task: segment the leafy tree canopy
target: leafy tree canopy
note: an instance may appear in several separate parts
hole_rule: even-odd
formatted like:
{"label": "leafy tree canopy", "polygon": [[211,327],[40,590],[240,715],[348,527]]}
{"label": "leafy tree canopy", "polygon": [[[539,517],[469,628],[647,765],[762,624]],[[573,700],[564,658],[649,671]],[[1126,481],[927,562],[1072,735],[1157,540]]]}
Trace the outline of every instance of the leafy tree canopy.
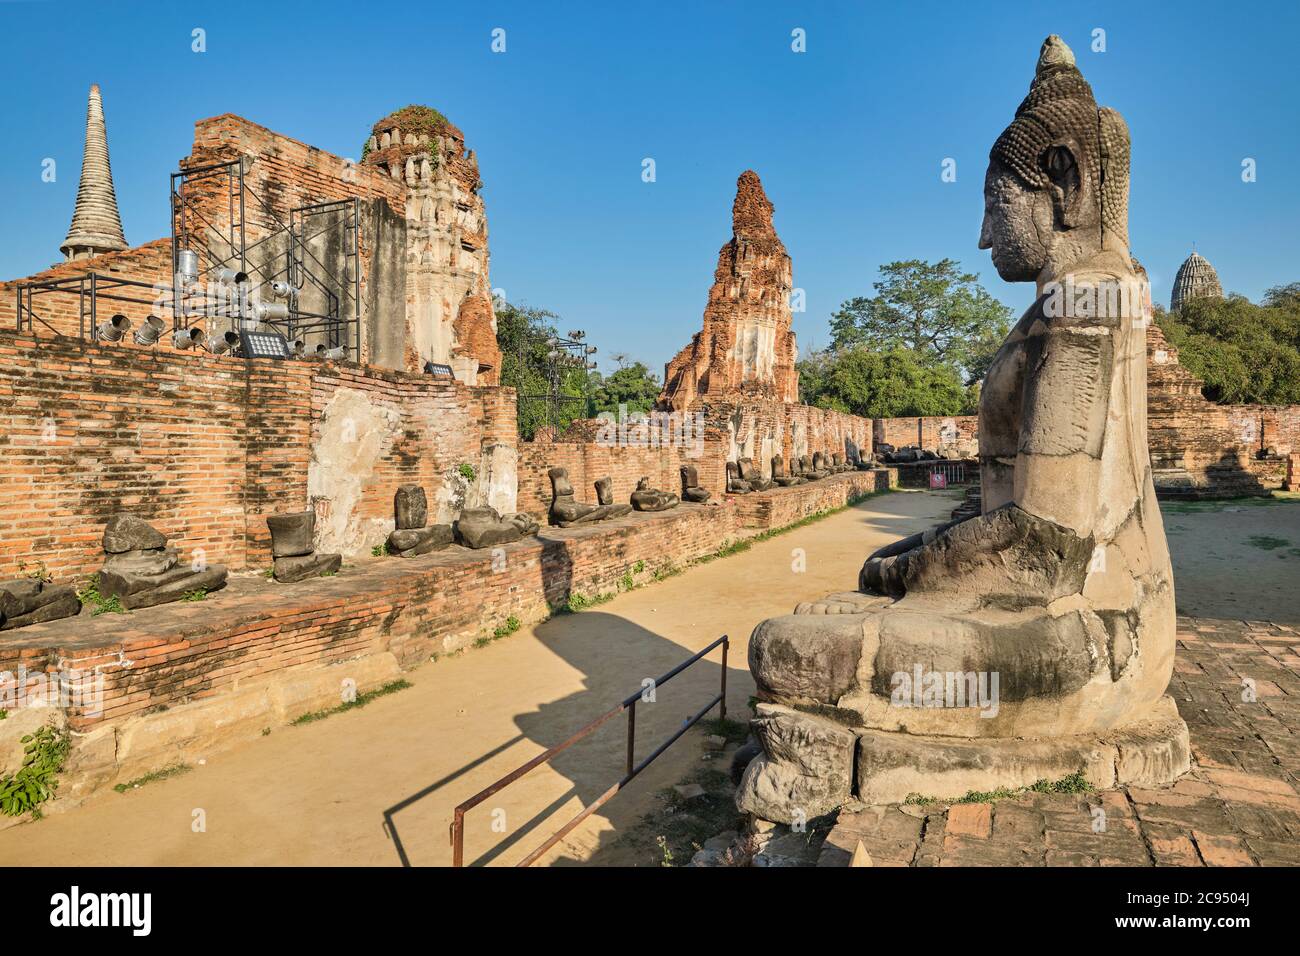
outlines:
{"label": "leafy tree canopy", "polygon": [[952,367],[969,383],[981,379],[1009,330],[1012,311],[983,288],[975,274],[961,272],[959,263],[948,258],[935,263],[921,260],[895,261],[882,266],[873,297],[856,297],[843,303],[831,319],[832,351],[863,345],[882,352],[898,348],[910,351],[924,365]]}
{"label": "leafy tree canopy", "polygon": [[836,351],[816,352],[799,363],[801,400],[807,404],[867,417],[936,416],[976,413],[978,404],[978,386],[965,386],[958,372],[950,365],[934,362],[931,357],[901,346],[880,350],[861,344]]}
{"label": "leafy tree canopy", "polygon": [[592,395],[594,411],[598,413],[606,411],[617,413],[620,405],[625,405],[629,413],[643,413],[652,410],[660,391],[660,385],[655,375],[640,361],[619,369],[599,380]]}
{"label": "leafy tree canopy", "polygon": [[1178,349],[1180,364],[1205,381],[1204,395],[1212,401],[1223,403],[1300,404],[1300,282],[1268,289],[1262,304],[1255,304],[1239,294],[1222,299],[1191,299],[1175,313],[1157,309],[1155,320],[1170,343]]}
{"label": "leafy tree canopy", "polygon": [[516,388],[518,396],[518,433],[526,440],[531,439],[539,428],[550,424],[557,408],[561,429],[575,419],[593,416],[591,396],[597,383],[587,371],[581,368],[565,368],[560,370],[558,394],[574,400],[561,401],[553,408],[545,398],[552,390],[550,378],[552,364],[547,356],[552,347],[547,340],[557,335],[556,324],[561,318],[550,310],[498,302],[495,312],[497,321],[497,341],[502,354],[501,385]]}

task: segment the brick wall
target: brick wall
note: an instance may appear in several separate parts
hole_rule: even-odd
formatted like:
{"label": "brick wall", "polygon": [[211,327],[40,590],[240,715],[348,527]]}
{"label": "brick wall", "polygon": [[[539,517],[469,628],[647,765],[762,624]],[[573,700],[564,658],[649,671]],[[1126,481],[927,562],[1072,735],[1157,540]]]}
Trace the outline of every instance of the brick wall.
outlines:
{"label": "brick wall", "polygon": [[[36,338],[0,330],[0,404],[7,426],[0,434],[4,479],[0,484],[0,577],[15,574],[21,562],[44,562],[61,582],[92,572],[102,564],[100,537],[106,518],[121,511],[136,514],[158,527],[188,557],[201,548],[207,560],[237,568],[265,566],[270,560],[264,515],[317,506],[319,536],[368,550],[391,529],[392,491],[405,480],[423,483],[434,507],[492,496],[492,465],[503,454],[513,456],[515,422],[513,391],[434,382],[427,376],[324,363],[249,361],[162,348],[96,347],[71,339]],[[462,462],[476,468],[475,482],[458,477]]]}
{"label": "brick wall", "polygon": [[649,477],[651,487],[681,495],[680,467],[687,464],[696,465],[701,485],[717,500],[725,491],[726,443],[718,438],[705,439],[697,448],[674,446],[605,445],[592,441],[536,441],[520,444],[518,468],[518,507],[544,522],[551,502],[551,489],[548,472],[553,467],[566,467],[578,500],[596,503],[594,481],[607,475],[612,479],[615,501],[626,504],[641,477]]}
{"label": "brick wall", "polygon": [[[1206,400],[1201,392],[1205,383],[1179,364],[1177,352],[1154,323],[1148,330],[1148,440],[1157,490],[1163,494],[1216,495],[1248,494],[1280,488],[1285,480],[1288,455],[1300,450],[1300,406],[1220,405]],[[1277,457],[1258,458],[1260,448],[1275,448]]]}
{"label": "brick wall", "polygon": [[[103,322],[119,312],[131,319],[137,329],[149,314],[159,314],[170,326],[171,312],[160,313],[156,303],[159,298],[151,289],[156,283],[168,288],[171,283],[170,239],[159,239],[134,248],[77,261],[61,263],[31,277],[0,283],[0,329],[15,330],[17,321],[17,302],[16,287],[19,282],[52,280],[84,275],[91,270],[109,277],[148,283],[149,288],[101,288],[97,301],[97,322]],[[30,307],[36,318],[24,315],[24,323],[31,321],[32,331],[38,335],[59,334],[73,336],[81,334],[82,300],[73,292],[44,292],[31,296]],[[125,302],[104,298],[108,295],[125,297],[136,301]],[[128,347],[134,347],[129,334],[122,342]],[[87,294],[83,308],[90,310],[90,298]],[[88,337],[92,331],[88,326],[84,332]],[[161,297],[170,303],[169,293]]]}
{"label": "brick wall", "polygon": [[889,444],[895,447],[914,446],[933,450],[941,444],[941,434],[955,429],[960,440],[975,440],[978,436],[978,416],[930,416],[924,417],[880,418],[873,421],[873,436],[876,444]]}
{"label": "brick wall", "polygon": [[492,553],[455,549],[416,559],[375,559],[331,577],[286,587],[259,577],[243,577],[207,599],[202,606],[175,604],[131,613],[67,620],[25,628],[23,644],[0,647],[0,672],[51,668],[99,672],[105,679],[104,699],[98,713],[70,712],[75,727],[81,728],[215,697],[248,680],[301,665],[335,662],[390,651],[403,666],[414,666],[433,653],[461,647],[515,616],[524,623],[538,622],[575,592],[589,596],[615,591],[625,573],[644,583],[659,569],[677,567],[713,551],[735,532],[735,510],[725,506],[684,506],[663,514],[631,516],[586,529],[555,530],[504,547],[505,562],[494,561]]}

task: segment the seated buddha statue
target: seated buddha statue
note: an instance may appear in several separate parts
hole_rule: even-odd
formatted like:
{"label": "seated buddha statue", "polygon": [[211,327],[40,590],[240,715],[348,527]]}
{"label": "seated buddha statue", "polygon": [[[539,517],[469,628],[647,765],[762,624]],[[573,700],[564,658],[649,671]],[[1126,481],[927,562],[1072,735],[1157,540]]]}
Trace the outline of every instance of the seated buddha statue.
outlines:
{"label": "seated buddha statue", "polygon": [[1038,295],[997,352],[982,387],[979,412],[980,505],[978,512],[884,547],[867,558],[856,589],[801,604],[794,614],[761,622],[750,639],[749,660],[760,700],[753,726],[763,750],[746,769],[736,800],[744,811],[778,823],[812,817],[855,797],[865,803],[897,803],[913,793],[941,799],[1082,773],[1096,787],[1167,784],[1190,765],[1187,729],[1166,693],[1176,647],[1173,575],[1152,480],[1146,433],[1146,312],[1127,244],[1130,135],[1120,114],[1098,106],[1067,45],[1053,35],[1043,43],[1030,91],[990,152],[980,241],[1003,280],[1035,283]]}

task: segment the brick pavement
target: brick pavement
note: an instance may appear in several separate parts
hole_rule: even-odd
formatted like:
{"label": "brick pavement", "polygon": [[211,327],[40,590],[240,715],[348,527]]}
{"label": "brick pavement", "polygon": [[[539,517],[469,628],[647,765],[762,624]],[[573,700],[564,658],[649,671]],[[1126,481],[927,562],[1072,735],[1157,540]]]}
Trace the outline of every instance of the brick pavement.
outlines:
{"label": "brick pavement", "polygon": [[1194,768],[1172,787],[1155,790],[1132,788],[1085,794],[1028,793],[988,803],[893,805],[842,811],[821,852],[819,866],[844,866],[860,840],[876,866],[1209,866],[1300,865],[1300,627],[1266,622],[1180,618],[1175,670],[1169,689],[1189,727]]}

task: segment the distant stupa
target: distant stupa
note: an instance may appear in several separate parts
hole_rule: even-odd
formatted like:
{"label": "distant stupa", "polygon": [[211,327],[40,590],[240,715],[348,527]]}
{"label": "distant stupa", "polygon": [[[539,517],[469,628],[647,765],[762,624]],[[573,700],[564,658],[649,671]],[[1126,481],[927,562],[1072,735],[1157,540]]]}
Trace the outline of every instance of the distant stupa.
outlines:
{"label": "distant stupa", "polygon": [[1171,299],[1171,310],[1177,310],[1187,301],[1197,298],[1223,299],[1223,291],[1216,271],[1206,259],[1193,251],[1179,268],[1174,281]]}
{"label": "distant stupa", "polygon": [[83,161],[75,209],[69,232],[60,249],[67,260],[79,260],[127,248],[115,195],[108,150],[105,122],[100,91],[98,84],[92,84],[89,94]]}

